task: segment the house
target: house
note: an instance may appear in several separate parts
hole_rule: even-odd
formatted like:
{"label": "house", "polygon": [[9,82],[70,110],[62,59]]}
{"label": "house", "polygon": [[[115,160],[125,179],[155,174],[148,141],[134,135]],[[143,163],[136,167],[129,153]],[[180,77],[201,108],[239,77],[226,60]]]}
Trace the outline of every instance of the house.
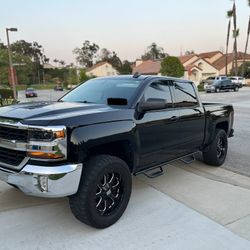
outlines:
{"label": "house", "polygon": [[203,54],[196,55],[198,54],[193,54],[185,56],[180,56],[179,59],[183,65],[185,69],[184,78],[191,80],[197,84],[197,86],[200,82],[200,81],[212,76],[218,75],[219,73],[218,69],[214,66],[211,62],[218,58],[217,53],[203,53]]}
{"label": "house", "polygon": [[[214,51],[210,52],[203,53],[186,55],[178,57],[180,61],[183,65],[185,70],[183,78],[188,79],[194,82],[198,85],[201,81],[209,77],[214,76],[221,75],[225,75],[226,61],[226,55],[219,51]],[[133,73],[137,72],[141,74],[148,75],[160,75],[161,61],[154,61],[150,60],[144,61],[140,60],[136,60],[135,65],[133,69]],[[233,54],[228,54],[228,63],[227,65],[228,69],[228,73],[230,73],[233,67]],[[238,58],[237,62],[239,67],[243,62],[243,53],[238,51]],[[250,61],[250,54],[246,54],[246,61]]]}
{"label": "house", "polygon": [[212,64],[217,60],[223,56],[223,53],[220,51],[214,51],[210,52],[200,53],[198,56],[201,58],[206,60]]}
{"label": "house", "polygon": [[133,67],[133,74],[135,74],[137,72],[143,75],[159,75],[160,73],[161,65],[161,61],[157,60],[158,61],[148,60],[144,61],[140,60],[136,60],[135,67]]}
{"label": "house", "polygon": [[[179,57],[180,62],[182,63],[185,69],[184,75],[183,77],[191,80],[198,84],[201,80],[214,75],[218,74],[218,70],[208,61],[205,59],[200,58],[198,55],[194,54],[190,55],[188,55]],[[144,75],[160,75],[161,63],[162,62],[158,60],[156,61],[148,60],[146,61],[136,60],[135,66],[133,69],[133,74],[137,72]]]}
{"label": "house", "polygon": [[[219,73],[219,75],[225,75],[226,71],[226,63],[225,65],[226,59],[226,55],[224,55],[221,57],[212,64],[218,69]],[[232,71],[233,67],[233,60],[234,56],[233,53],[229,53],[231,54],[228,54],[228,58],[227,59],[228,63],[227,68],[228,66],[228,73],[230,73]],[[238,52],[237,55],[237,64],[239,68],[242,65],[244,56],[244,53],[240,52]],[[246,54],[245,60],[246,62],[250,62],[250,54]],[[240,72],[239,73],[240,75]]]}
{"label": "house", "polygon": [[118,75],[119,72],[109,63],[105,61],[104,62],[100,62],[94,65],[90,68],[86,70],[86,74],[91,77],[92,76],[100,77],[105,76],[106,76]]}

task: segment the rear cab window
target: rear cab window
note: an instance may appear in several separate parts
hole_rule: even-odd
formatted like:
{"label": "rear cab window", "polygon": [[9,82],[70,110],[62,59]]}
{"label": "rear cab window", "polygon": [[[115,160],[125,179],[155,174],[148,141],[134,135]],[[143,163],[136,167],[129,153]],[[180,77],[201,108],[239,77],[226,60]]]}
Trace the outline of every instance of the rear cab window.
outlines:
{"label": "rear cab window", "polygon": [[199,102],[195,91],[192,83],[186,82],[174,82],[174,94],[175,96],[174,107],[183,108],[189,107],[193,107],[199,105]]}

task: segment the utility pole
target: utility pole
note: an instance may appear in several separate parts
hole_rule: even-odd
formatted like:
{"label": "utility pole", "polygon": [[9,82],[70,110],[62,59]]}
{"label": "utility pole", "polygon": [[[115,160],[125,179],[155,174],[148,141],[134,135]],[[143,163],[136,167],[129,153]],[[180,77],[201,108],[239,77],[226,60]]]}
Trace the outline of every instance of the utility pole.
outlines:
{"label": "utility pole", "polygon": [[14,72],[12,60],[11,47],[10,49],[9,33],[7,32],[12,31],[16,32],[17,30],[17,28],[6,28],[7,41],[8,47],[9,62],[10,78],[11,82],[10,80],[10,85],[12,85],[13,91],[14,100],[17,100],[16,87]]}

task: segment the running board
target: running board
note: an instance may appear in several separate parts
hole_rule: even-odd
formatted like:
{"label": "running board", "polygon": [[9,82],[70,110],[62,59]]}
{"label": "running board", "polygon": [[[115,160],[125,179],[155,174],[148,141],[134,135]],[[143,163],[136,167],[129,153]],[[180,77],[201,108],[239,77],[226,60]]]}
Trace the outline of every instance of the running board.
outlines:
{"label": "running board", "polygon": [[164,171],[163,172],[163,167],[179,160],[186,164],[189,164],[196,160],[195,155],[196,151],[195,153],[189,154],[185,156],[169,161],[165,162],[155,166],[151,167],[150,168],[141,170],[133,174],[136,176],[142,174],[149,178],[155,178],[160,176],[163,175]]}
{"label": "running board", "polygon": [[195,161],[195,157],[193,153],[192,155],[187,156],[180,159],[179,160],[186,164],[190,164]]}
{"label": "running board", "polygon": [[159,176],[163,175],[164,172],[162,167],[158,167],[158,168],[151,170],[145,171],[143,174],[147,177],[152,179],[153,178],[159,177]]}

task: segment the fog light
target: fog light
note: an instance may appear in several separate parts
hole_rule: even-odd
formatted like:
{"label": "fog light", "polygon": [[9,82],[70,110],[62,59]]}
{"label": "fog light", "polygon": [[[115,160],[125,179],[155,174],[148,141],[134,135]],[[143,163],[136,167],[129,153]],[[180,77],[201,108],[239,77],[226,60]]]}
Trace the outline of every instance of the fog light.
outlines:
{"label": "fog light", "polygon": [[39,176],[38,178],[38,182],[40,190],[43,192],[48,192],[48,177],[46,176]]}

